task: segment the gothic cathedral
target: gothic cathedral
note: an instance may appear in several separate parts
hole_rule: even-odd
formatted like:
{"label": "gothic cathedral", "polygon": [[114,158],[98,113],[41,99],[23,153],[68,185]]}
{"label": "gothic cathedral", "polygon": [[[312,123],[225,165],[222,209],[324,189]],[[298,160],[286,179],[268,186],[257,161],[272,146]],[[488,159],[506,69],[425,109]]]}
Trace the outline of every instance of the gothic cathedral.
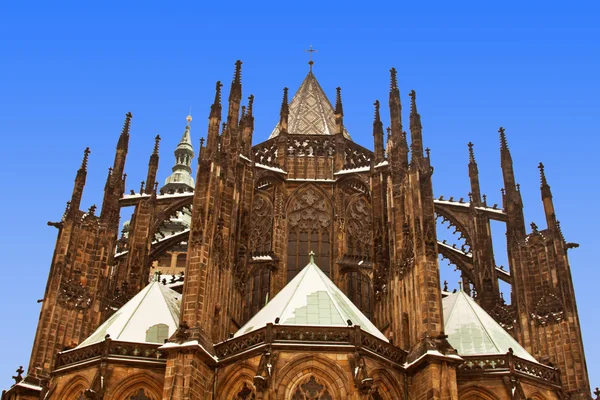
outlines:
{"label": "gothic cathedral", "polygon": [[[175,165],[162,188],[157,182],[160,137],[156,138],[145,181],[139,190],[125,191],[125,170],[132,114],[128,113],[117,144],[115,159],[107,177],[101,209],[80,210],[90,151],[86,149],[65,214],[52,225],[59,230],[28,370],[19,369],[15,384],[3,393],[2,399],[189,400],[268,400],[591,399],[587,369],[567,251],[577,244],[565,242],[553,205],[552,194],[541,163],[541,196],[546,218],[546,229],[525,226],[522,201],[504,128],[500,128],[500,158],[504,183],[502,207],[488,205],[481,193],[473,144],[468,144],[469,200],[433,198],[432,168],[424,138],[415,90],[410,92],[410,110],[404,114],[395,71],[392,67],[388,101],[391,125],[384,134],[379,100],[374,103],[373,151],[354,143],[345,127],[340,87],[332,106],[311,68],[290,102],[285,87],[279,120],[267,141],[253,145],[253,95],[242,101],[241,62],[237,61],[224,115],[220,82],[217,82],[205,139],[194,149],[190,134],[191,116],[175,153]],[[509,269],[495,265],[490,221],[505,222]],[[462,289],[452,292],[440,281],[439,256],[449,259],[462,273]],[[466,242],[462,249],[438,239],[435,221],[439,218],[454,226]],[[499,280],[511,285],[510,303],[504,301],[499,288]],[[119,233],[121,210],[129,207],[135,211]]]}

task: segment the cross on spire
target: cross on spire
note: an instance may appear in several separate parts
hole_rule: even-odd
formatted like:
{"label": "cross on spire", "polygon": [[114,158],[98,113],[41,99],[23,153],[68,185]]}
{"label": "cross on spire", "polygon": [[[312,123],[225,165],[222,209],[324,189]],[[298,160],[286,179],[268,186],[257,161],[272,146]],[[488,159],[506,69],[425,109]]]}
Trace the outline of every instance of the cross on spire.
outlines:
{"label": "cross on spire", "polygon": [[314,63],[314,62],[312,59],[313,53],[318,51],[314,49],[313,50],[312,43],[309,47],[309,49],[306,49],[305,52],[309,52],[309,59],[310,71],[312,71],[312,67]]}

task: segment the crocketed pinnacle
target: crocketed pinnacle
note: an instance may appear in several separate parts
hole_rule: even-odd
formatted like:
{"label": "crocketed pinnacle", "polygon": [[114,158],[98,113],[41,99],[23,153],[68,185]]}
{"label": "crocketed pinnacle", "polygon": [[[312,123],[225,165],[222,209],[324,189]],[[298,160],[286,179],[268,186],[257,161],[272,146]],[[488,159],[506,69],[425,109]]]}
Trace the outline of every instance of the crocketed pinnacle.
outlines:
{"label": "crocketed pinnacle", "polygon": [[393,90],[398,90],[397,77],[397,71],[393,66],[390,70],[390,89]]}
{"label": "crocketed pinnacle", "polygon": [[289,114],[288,93],[289,88],[285,87],[283,89],[283,96],[280,111],[280,117],[287,117]]}
{"label": "crocketed pinnacle", "polygon": [[89,155],[91,152],[90,148],[88,147],[86,147],[85,151],[84,149],[84,154],[80,170],[85,171],[87,171],[87,167]]}
{"label": "crocketed pinnacle", "polygon": [[469,162],[473,164],[476,164],[473,147],[473,143],[471,142],[468,143],[469,153]]}
{"label": "crocketed pinnacle", "polygon": [[132,117],[133,117],[131,112],[126,113],[126,117],[122,131],[118,141],[117,148],[118,149],[123,149],[127,150],[128,149],[128,145],[130,132],[130,125]]}
{"label": "crocketed pinnacle", "polygon": [[418,116],[419,115],[417,110],[416,99],[416,92],[413,90],[410,91],[409,95],[411,98],[411,116],[416,115],[414,116]]}
{"label": "crocketed pinnacle", "polygon": [[[157,135],[155,138],[155,143],[154,147],[153,152],[154,155],[158,155],[159,151],[159,144],[161,139],[160,135]],[[188,117],[191,121],[191,116],[189,116]]]}
{"label": "crocketed pinnacle", "polygon": [[215,98],[213,103],[211,106],[211,110],[209,118],[211,118],[215,117],[220,118],[222,109],[221,102],[221,87],[223,86],[221,82],[217,80],[216,85]]}
{"label": "crocketed pinnacle", "polygon": [[540,170],[541,184],[543,186],[548,186],[547,180],[545,174],[545,168],[542,162],[540,162],[538,166],[539,170]]}
{"label": "crocketed pinnacle", "polygon": [[374,120],[374,124],[379,123],[381,123],[380,114],[380,104],[379,100],[376,100],[374,103],[375,109]]}
{"label": "crocketed pinnacle", "polygon": [[341,94],[341,87],[337,87],[336,90],[336,97],[335,114],[338,114],[343,115],[343,110]]}
{"label": "crocketed pinnacle", "polygon": [[250,117],[251,117],[253,112],[253,108],[254,96],[252,95],[251,94],[248,98],[247,116]]}

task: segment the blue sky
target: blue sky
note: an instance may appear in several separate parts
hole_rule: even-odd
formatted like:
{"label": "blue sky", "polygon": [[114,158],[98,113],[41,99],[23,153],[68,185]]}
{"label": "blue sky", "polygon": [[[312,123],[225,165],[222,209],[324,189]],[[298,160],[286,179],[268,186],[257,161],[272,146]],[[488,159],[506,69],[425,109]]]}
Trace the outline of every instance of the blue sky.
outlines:
{"label": "blue sky", "polygon": [[467,143],[473,140],[484,192],[490,203],[501,203],[498,126],[505,126],[523,196],[526,220],[545,227],[539,190],[538,162],[543,161],[566,239],[582,245],[569,253],[592,386],[600,385],[600,347],[593,342],[598,328],[596,292],[600,276],[597,260],[597,204],[600,193],[597,175],[600,45],[597,25],[598,7],[591,2],[519,2],[397,2],[381,3],[303,2],[175,3],[147,2],[31,2],[0,6],[0,165],[5,190],[0,200],[2,268],[5,278],[1,297],[0,319],[6,327],[0,331],[4,352],[0,366],[0,387],[7,388],[18,365],[27,365],[42,298],[57,232],[45,222],[59,220],[71,193],[73,180],[85,146],[91,146],[88,180],[82,206],[100,205],[104,182],[126,111],[134,115],[127,168],[129,189],[140,188],[156,133],[162,136],[159,178],[164,181],[174,161],[172,153],[184,129],[187,112],[192,105],[192,136],[195,144],[204,134],[216,79],[229,84],[235,60],[243,60],[243,95],[255,94],[255,143],[267,138],[277,121],[282,87],[295,91],[308,71],[306,49],[311,44],[316,48],[314,73],[331,99],[337,86],[342,86],[346,126],[355,141],[372,149],[373,100],[387,104],[389,69],[396,66],[403,103],[408,111],[408,91],[416,89],[426,145],[432,149],[435,196],[468,197]]}

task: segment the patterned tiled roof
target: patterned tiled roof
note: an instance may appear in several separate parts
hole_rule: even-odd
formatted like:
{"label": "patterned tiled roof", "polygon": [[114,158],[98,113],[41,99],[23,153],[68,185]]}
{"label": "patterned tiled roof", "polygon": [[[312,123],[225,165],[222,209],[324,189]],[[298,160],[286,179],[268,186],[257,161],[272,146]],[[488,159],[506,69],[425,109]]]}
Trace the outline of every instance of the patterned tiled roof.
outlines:
{"label": "patterned tiled roof", "polygon": [[[289,105],[288,130],[289,134],[314,135],[335,135],[335,113],[332,105],[311,70],[302,83]],[[279,122],[269,137],[269,140],[279,135],[280,131]],[[351,139],[345,128],[344,129],[344,135],[347,139]]]}

